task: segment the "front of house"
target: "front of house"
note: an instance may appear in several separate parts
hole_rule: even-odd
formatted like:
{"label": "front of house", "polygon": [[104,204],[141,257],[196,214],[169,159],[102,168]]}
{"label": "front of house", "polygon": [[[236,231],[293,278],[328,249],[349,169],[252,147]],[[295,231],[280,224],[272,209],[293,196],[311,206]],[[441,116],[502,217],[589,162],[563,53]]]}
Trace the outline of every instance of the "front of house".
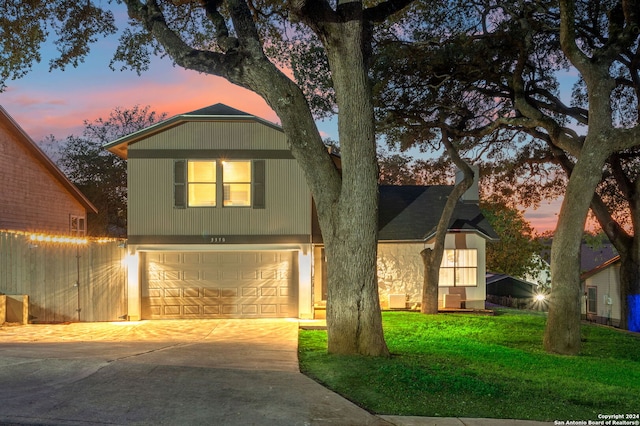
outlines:
{"label": "front of house", "polygon": [[[108,144],[106,149],[128,160],[128,319],[219,318],[268,318],[287,317],[310,318],[321,315],[326,292],[326,277],[322,242],[314,235],[313,202],[302,171],[288,149],[284,134],[279,126],[221,104],[177,116]],[[426,195],[428,187],[415,187],[412,194],[400,194],[400,187],[381,187],[381,222],[379,266],[382,307],[403,307],[420,300],[422,268],[420,252],[429,243],[432,220],[425,220],[423,212],[434,201]],[[447,241],[441,299],[458,300],[470,307],[484,308],[484,243],[495,236],[472,203],[461,207],[465,218],[453,222]],[[401,230],[415,221],[421,224],[407,233]],[[442,188],[436,196],[446,198],[447,190]],[[392,207],[384,213],[383,202]],[[404,196],[404,204],[393,199]],[[430,216],[440,215],[432,207]]]}

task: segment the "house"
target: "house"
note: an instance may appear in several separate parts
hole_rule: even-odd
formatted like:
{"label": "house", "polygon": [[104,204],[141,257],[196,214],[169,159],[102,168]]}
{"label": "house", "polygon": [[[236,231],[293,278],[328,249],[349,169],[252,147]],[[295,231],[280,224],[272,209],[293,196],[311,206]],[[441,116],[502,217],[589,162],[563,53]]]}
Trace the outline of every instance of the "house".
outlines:
{"label": "house", "polygon": [[[273,123],[221,104],[179,115],[107,144],[108,150],[128,160],[128,251],[130,264],[128,282],[128,319],[201,318],[234,317],[288,317],[311,318],[321,311],[326,292],[326,266],[311,195],[302,171],[290,153],[283,130]],[[420,251],[430,244],[437,219],[451,187],[381,187],[381,210],[379,258],[381,301],[395,296],[393,307],[420,300],[422,265]],[[470,307],[484,308],[484,243],[495,235],[478,209],[476,202],[460,202],[447,239],[442,294],[454,294],[458,301]]]}
{"label": "house", "polygon": [[65,235],[85,235],[86,223],[87,212],[98,213],[92,204],[68,179],[4,109],[0,105],[0,181],[0,230],[4,230]]}
{"label": "house", "polygon": [[615,326],[619,326],[621,315],[620,284],[620,256],[616,255],[592,269],[585,272],[581,275],[581,280],[584,284],[584,296],[581,311],[582,315],[588,320],[593,322]]}

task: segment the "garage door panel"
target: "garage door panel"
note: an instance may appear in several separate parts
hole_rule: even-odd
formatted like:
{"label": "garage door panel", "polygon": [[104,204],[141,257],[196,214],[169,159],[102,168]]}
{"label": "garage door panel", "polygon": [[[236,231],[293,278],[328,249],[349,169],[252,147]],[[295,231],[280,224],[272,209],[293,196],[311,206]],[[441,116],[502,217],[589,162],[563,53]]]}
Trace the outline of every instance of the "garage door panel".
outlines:
{"label": "garage door panel", "polygon": [[203,296],[205,299],[210,298],[219,298],[220,296],[220,289],[212,288],[204,288],[202,289],[203,293]]}
{"label": "garage door panel", "polygon": [[296,258],[293,252],[203,252],[197,253],[146,253],[142,293],[142,310],[143,318],[150,319],[174,318],[273,317],[297,316],[297,301],[293,289],[297,288],[296,275],[294,271]]}

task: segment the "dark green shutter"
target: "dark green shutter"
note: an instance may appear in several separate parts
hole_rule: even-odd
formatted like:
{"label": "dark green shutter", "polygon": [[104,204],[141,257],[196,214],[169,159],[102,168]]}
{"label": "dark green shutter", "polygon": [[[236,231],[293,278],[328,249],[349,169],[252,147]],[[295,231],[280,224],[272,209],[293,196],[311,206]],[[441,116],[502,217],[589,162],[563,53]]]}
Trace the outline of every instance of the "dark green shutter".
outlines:
{"label": "dark green shutter", "polygon": [[186,198],[187,194],[186,160],[175,160],[174,165],[174,208],[187,208],[187,202]]}
{"label": "dark green shutter", "polygon": [[265,191],[265,160],[253,160],[253,201],[252,205],[254,209],[262,209],[266,208]]}

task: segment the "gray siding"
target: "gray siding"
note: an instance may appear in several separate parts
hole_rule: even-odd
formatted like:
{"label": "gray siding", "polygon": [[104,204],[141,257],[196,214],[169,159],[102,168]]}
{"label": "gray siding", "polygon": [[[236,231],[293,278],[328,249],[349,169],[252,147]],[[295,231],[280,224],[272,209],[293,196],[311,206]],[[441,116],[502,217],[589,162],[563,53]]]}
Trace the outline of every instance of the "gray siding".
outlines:
{"label": "gray siding", "polygon": [[[193,235],[310,235],[311,221],[311,198],[303,173],[294,159],[265,159],[265,193],[266,205],[265,209],[219,207],[213,208],[206,207],[179,209],[174,208],[173,180],[174,176],[174,158],[128,158],[129,236]],[[129,151],[156,150],[163,149],[182,150],[188,160],[188,150],[212,149],[287,150],[283,133],[262,124],[249,122],[194,122],[184,124],[131,145]]]}
{"label": "gray siding", "polygon": [[157,149],[237,149],[260,150],[264,149],[279,150],[288,149],[285,138],[283,133],[277,130],[260,123],[249,121],[195,121],[184,123],[140,141],[129,146],[129,151]]}

